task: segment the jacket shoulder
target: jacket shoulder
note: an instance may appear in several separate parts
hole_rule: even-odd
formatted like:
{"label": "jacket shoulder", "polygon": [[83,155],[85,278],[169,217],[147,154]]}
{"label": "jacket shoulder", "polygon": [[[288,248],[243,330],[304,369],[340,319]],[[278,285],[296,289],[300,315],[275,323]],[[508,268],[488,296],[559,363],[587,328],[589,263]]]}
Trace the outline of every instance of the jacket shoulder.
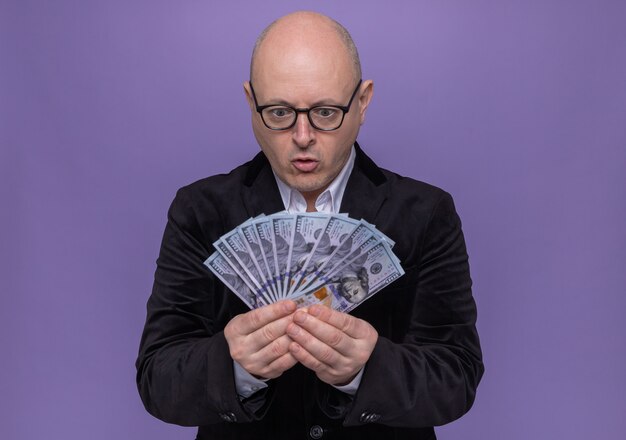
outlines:
{"label": "jacket shoulder", "polygon": [[395,201],[402,201],[422,204],[430,206],[437,204],[441,199],[452,199],[451,195],[444,189],[420,180],[398,174],[389,170],[381,168],[380,170],[386,178],[389,186],[388,196]]}
{"label": "jacket shoulder", "polygon": [[205,177],[182,187],[177,192],[177,197],[188,197],[197,198],[198,196],[211,197],[219,196],[221,194],[232,194],[234,190],[241,188],[244,183],[252,161],[247,162],[238,166],[229,172]]}
{"label": "jacket shoulder", "polygon": [[241,195],[245,178],[251,163],[247,162],[224,174],[219,174],[203,178],[178,189],[168,211],[168,220],[176,224],[182,229],[197,237],[202,237],[202,241],[211,242],[218,238],[223,233],[245,220],[247,215]]}

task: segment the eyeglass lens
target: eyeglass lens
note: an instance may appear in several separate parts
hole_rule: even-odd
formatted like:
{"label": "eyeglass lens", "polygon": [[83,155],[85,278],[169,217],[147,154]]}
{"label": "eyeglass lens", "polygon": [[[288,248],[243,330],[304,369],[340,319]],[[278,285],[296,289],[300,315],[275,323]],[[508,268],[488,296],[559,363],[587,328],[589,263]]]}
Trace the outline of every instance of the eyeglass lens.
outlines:
{"label": "eyeglass lens", "polygon": [[[337,128],[341,125],[343,117],[343,110],[334,107],[327,106],[323,107],[317,107],[311,108],[308,112],[308,117],[311,124],[316,128],[324,130],[332,130]],[[298,112],[294,108],[283,106],[273,106],[263,109],[262,114],[264,121],[270,128],[277,129],[283,129],[288,128],[294,124]]]}

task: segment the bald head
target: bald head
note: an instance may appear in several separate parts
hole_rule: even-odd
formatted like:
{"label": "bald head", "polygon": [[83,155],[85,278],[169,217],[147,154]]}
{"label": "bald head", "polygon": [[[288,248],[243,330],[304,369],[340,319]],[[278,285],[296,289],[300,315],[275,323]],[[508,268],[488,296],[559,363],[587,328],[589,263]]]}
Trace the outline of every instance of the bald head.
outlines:
{"label": "bald head", "polygon": [[264,29],[257,39],[252,55],[250,67],[250,81],[265,67],[266,63],[274,63],[278,58],[291,57],[293,59],[305,61],[305,55],[309,55],[309,63],[316,59],[322,62],[331,57],[334,64],[346,64],[351,75],[350,82],[357,82],[361,77],[361,67],[357,49],[348,31],[338,22],[321,14],[305,11],[301,11],[287,15],[276,20]]}

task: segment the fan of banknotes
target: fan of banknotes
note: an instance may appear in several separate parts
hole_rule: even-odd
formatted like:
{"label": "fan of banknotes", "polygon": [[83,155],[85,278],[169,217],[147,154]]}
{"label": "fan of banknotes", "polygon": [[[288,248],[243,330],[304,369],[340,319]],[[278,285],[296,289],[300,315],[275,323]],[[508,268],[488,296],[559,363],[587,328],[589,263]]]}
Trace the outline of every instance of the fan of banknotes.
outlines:
{"label": "fan of banknotes", "polygon": [[348,312],[404,274],[399,260],[392,251],[394,241],[363,220],[355,220],[343,214],[304,213],[294,214],[283,212],[267,216],[263,215],[250,219],[217,240],[214,245],[217,250],[204,263],[221,281],[252,309],[286,299],[294,300],[299,308],[316,304],[323,304],[343,312]]}

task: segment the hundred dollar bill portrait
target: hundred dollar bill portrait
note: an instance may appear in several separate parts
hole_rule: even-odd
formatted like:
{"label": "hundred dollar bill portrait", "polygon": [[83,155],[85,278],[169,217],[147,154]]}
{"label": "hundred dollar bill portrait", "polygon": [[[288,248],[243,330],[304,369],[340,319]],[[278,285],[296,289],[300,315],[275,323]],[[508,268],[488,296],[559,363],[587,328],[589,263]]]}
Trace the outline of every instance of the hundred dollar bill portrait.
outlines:
{"label": "hundred dollar bill portrait", "polygon": [[369,284],[367,272],[365,268],[361,267],[356,270],[348,270],[341,273],[341,277],[339,279],[339,291],[341,295],[351,303],[360,303],[365,299],[369,292]]}

